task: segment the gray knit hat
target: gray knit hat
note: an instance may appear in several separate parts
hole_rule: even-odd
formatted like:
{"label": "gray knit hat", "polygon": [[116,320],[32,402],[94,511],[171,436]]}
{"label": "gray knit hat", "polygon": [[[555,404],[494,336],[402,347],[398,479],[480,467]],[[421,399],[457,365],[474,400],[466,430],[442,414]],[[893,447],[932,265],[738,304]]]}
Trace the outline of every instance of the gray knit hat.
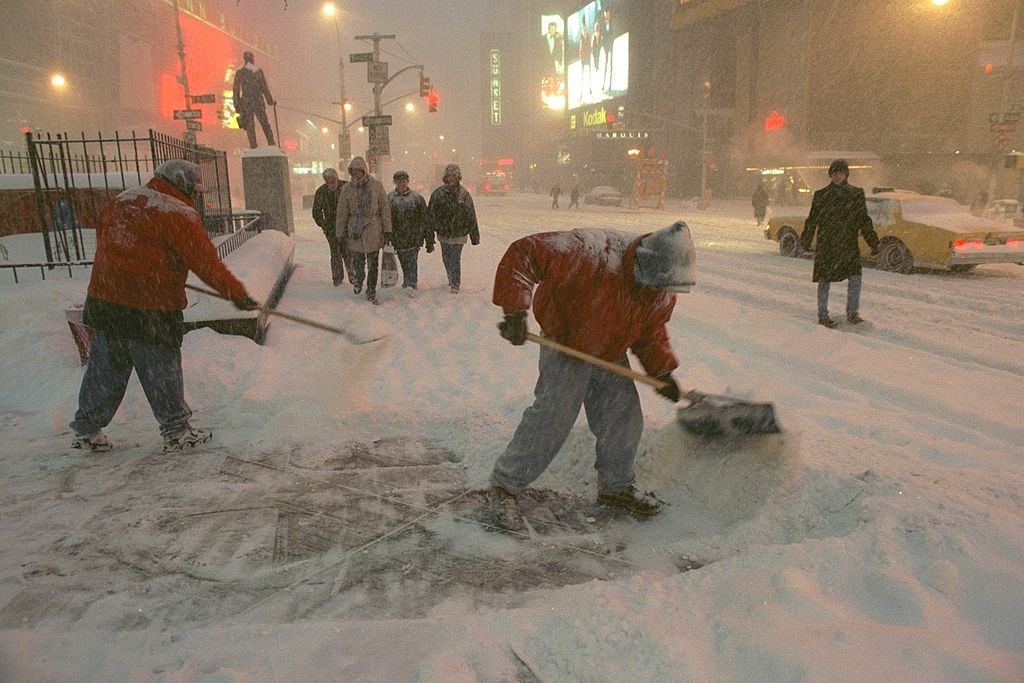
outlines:
{"label": "gray knit hat", "polygon": [[462,174],[460,167],[456,164],[449,164],[444,168],[443,178],[448,176],[454,174],[458,175],[461,180]]}
{"label": "gray knit hat", "polygon": [[154,176],[162,179],[172,184],[189,198],[202,191],[200,166],[183,159],[173,159],[165,162],[156,167],[153,172]]}
{"label": "gray knit hat", "polygon": [[689,229],[685,221],[678,221],[672,225],[649,235],[640,242],[635,254],[634,278],[638,284],[676,292],[688,292],[696,282],[696,253]]}

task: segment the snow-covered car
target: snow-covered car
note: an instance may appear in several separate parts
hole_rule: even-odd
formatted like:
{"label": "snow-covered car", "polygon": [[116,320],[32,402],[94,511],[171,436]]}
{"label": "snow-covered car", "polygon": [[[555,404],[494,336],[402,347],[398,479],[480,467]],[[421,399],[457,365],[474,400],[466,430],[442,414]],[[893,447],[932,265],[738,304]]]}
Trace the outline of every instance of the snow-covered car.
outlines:
{"label": "snow-covered car", "polygon": [[[860,239],[861,257],[883,270],[908,273],[915,267],[947,269],[954,271],[967,271],[981,264],[1006,263],[1024,264],[1024,229],[999,221],[974,216],[966,208],[949,198],[902,192],[880,192],[866,197],[868,211],[879,239],[879,253],[877,258],[871,256],[868,245]],[[771,219],[763,232],[766,239],[778,241],[780,252],[786,256],[801,257],[803,250],[799,239],[807,216],[779,216]]]}
{"label": "snow-covered car", "polygon": [[608,186],[598,186],[587,192],[584,198],[584,203],[589,204],[612,206],[621,206],[623,199],[622,194],[618,189]]}

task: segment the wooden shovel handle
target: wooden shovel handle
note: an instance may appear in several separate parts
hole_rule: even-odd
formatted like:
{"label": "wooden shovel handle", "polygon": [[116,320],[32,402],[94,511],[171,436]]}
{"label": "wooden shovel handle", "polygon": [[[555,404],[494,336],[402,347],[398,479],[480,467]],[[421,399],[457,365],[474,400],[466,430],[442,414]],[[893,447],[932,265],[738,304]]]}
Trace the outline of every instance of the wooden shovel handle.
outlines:
{"label": "wooden shovel handle", "polygon": [[[322,330],[332,332],[339,335],[348,337],[348,333],[345,330],[316,321],[300,317],[273,309],[263,308],[261,303],[261,312]],[[217,292],[212,290],[188,284],[185,284],[185,288],[224,300],[229,300]]]}
{"label": "wooden shovel handle", "polygon": [[561,352],[600,368],[627,378],[647,384],[658,390],[670,385],[667,383],[645,374],[638,373],[625,366],[610,362],[535,334],[527,332],[525,338],[538,344]]}

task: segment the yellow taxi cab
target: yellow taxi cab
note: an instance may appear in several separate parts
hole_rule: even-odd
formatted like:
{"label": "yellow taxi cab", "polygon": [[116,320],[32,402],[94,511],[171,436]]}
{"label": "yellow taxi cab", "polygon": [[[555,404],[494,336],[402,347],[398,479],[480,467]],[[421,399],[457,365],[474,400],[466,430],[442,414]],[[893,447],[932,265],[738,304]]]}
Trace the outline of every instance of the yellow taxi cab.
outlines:
{"label": "yellow taxi cab", "polygon": [[[1024,229],[1002,222],[974,216],[954,199],[902,191],[872,193],[866,197],[867,209],[879,239],[879,255],[872,258],[868,245],[860,239],[861,258],[883,270],[909,274],[914,267],[967,271],[981,264],[1008,263],[1024,264]],[[784,256],[800,257],[804,251],[799,239],[806,219],[806,215],[800,217],[786,216],[773,217],[764,229],[765,239],[778,241],[780,251]]]}

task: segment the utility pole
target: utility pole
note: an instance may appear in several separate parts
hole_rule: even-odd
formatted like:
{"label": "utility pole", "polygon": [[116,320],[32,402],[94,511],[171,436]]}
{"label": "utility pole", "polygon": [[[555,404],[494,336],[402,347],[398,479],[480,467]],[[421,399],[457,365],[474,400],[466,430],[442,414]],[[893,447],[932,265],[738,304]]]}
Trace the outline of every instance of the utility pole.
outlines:
{"label": "utility pole", "polygon": [[[181,73],[177,80],[184,87],[185,109],[191,109],[192,102],[187,77],[184,47],[180,19],[178,0],[173,0],[173,6],[175,18],[177,37],[177,47]],[[196,145],[196,133],[191,130],[186,130],[183,137],[187,144]]]}
{"label": "utility pole", "polygon": [[345,78],[344,64],[345,56],[342,46],[342,41],[340,28],[336,13],[332,19],[335,27],[338,46],[339,74],[339,103],[341,110],[342,132],[339,136],[339,157],[341,161],[339,165],[339,170],[343,169],[351,157],[351,138],[348,129],[346,105]]}
{"label": "utility pole", "polygon": [[[373,63],[376,64],[380,62],[380,42],[383,40],[395,39],[395,34],[378,34],[376,32],[370,35],[359,35],[355,36],[355,40],[368,40],[373,42]],[[387,83],[387,78],[384,83],[379,82],[375,82],[373,87],[374,101],[374,116],[379,118],[382,114],[381,96],[383,88]],[[383,177],[383,160],[374,158],[378,177]]]}
{"label": "utility pole", "polygon": [[708,108],[711,89],[711,80],[705,80],[703,84],[704,88],[703,107],[702,134],[701,157],[701,172],[699,208],[707,208],[709,203],[707,199],[707,166],[708,144]]}

